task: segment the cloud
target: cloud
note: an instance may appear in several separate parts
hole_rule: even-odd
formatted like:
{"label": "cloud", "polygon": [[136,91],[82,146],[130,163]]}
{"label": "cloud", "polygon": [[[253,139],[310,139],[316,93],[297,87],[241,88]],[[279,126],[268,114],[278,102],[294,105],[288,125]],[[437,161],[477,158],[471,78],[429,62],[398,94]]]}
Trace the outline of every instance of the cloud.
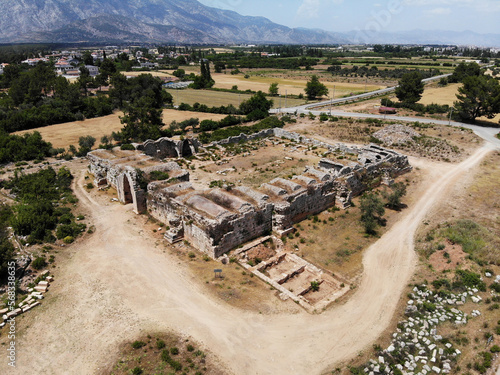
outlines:
{"label": "cloud", "polygon": [[443,7],[439,8],[435,8],[430,10],[426,12],[428,15],[435,16],[444,15],[448,15],[451,13],[451,9],[450,8],[446,8]]}
{"label": "cloud", "polygon": [[404,0],[405,4],[409,6],[430,6],[428,5],[436,6],[440,5],[454,7],[464,7],[471,8],[476,11],[487,12],[496,12],[500,11],[500,2],[497,0]]}
{"label": "cloud", "polygon": [[320,0],[304,0],[303,2],[298,9],[297,14],[298,16],[308,18],[319,18],[319,9],[321,4]]}

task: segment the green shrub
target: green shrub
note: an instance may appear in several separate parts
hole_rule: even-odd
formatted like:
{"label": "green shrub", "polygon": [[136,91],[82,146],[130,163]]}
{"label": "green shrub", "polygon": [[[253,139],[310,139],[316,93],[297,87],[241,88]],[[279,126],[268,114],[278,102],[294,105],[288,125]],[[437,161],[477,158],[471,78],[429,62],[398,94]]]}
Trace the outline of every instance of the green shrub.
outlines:
{"label": "green shrub", "polygon": [[179,349],[176,347],[174,347],[170,349],[170,353],[173,355],[178,355],[179,353]]}
{"label": "green shrub", "polygon": [[187,349],[189,352],[193,352],[194,350],[195,349],[193,345],[189,344],[187,345]]}
{"label": "green shrub", "polygon": [[133,349],[139,349],[147,345],[146,344],[146,343],[142,341],[137,340],[135,341],[131,344],[131,345]]}
{"label": "green shrub", "polygon": [[63,241],[64,243],[69,244],[73,242],[74,242],[74,237],[70,236],[68,236],[64,238]]}
{"label": "green shrub", "polygon": [[132,375],[140,375],[144,372],[143,371],[140,367],[136,367],[131,370]]}
{"label": "green shrub", "polygon": [[120,147],[121,150],[128,150],[132,151],[136,149],[135,148],[132,144],[122,144]]}
{"label": "green shrub", "polygon": [[43,257],[37,257],[32,263],[32,267],[37,270],[41,270],[43,268],[47,266],[47,263],[45,258]]}
{"label": "green shrub", "polygon": [[167,173],[163,171],[152,171],[149,175],[150,180],[155,181],[160,181],[167,180],[170,178],[168,173]]}
{"label": "green shrub", "polygon": [[156,344],[156,345],[158,349],[162,349],[166,347],[166,345],[164,341],[162,340],[158,340]]}

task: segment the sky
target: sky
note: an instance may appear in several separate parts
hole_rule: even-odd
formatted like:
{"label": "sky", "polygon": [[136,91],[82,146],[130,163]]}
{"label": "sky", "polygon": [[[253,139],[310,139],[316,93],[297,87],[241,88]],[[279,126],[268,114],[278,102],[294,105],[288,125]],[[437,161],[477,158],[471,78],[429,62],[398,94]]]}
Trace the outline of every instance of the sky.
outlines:
{"label": "sky", "polygon": [[384,32],[408,31],[417,29],[430,30],[473,31],[479,33],[489,33],[500,34],[500,0],[338,0],[198,0],[203,4],[218,8],[233,10],[243,15],[264,16],[274,22],[291,27],[298,27],[315,28],[337,32],[373,30]]}

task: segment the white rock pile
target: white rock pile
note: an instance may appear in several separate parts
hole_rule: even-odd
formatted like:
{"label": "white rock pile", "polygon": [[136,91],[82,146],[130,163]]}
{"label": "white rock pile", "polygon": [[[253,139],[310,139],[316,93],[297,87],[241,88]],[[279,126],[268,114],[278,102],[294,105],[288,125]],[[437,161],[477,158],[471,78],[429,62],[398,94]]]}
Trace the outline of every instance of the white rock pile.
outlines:
{"label": "white rock pile", "polygon": [[[428,289],[425,284],[414,288],[410,296],[406,309],[407,320],[399,322],[397,330],[393,335],[393,339],[390,346],[381,352],[377,360],[372,360],[364,367],[364,372],[369,375],[381,374],[396,375],[425,375],[431,373],[438,374],[442,373],[446,374],[451,372],[451,365],[453,361],[461,352],[441,336],[437,334],[437,326],[441,323],[449,321],[457,325],[467,324],[467,314],[451,306],[459,306],[464,304],[468,297],[479,302],[481,298],[476,295],[477,289],[468,288],[466,292],[442,296]],[[471,316],[476,317],[482,314],[477,310],[473,310]]]}
{"label": "white rock pile", "polygon": [[53,281],[53,277],[49,275],[49,271],[47,270],[40,275],[46,278],[41,281],[33,288],[29,288],[28,291],[30,293],[24,300],[19,303],[17,308],[13,310],[7,307],[0,310],[0,315],[2,318],[0,325],[0,329],[6,325],[6,321],[12,317],[15,317],[30,310],[35,307],[41,304],[40,300],[44,299],[44,293],[47,292],[49,284]]}

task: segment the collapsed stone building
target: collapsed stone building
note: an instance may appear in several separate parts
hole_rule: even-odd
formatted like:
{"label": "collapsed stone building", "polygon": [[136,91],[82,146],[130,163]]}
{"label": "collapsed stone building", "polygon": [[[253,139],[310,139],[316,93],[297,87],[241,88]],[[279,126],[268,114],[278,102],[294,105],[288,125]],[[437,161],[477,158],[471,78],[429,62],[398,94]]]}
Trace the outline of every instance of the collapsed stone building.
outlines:
{"label": "collapsed stone building", "polygon": [[[318,166],[307,166],[303,173],[289,179],[277,178],[263,184],[257,190],[244,186],[206,189],[202,190],[194,188],[188,171],[182,168],[175,162],[162,161],[162,159],[190,156],[200,151],[200,144],[195,140],[174,141],[166,138],[135,145],[137,151],[97,150],[89,153],[90,171],[95,177],[94,183],[99,186],[110,185],[116,188],[119,200],[124,203],[133,203],[135,213],[146,212],[167,226],[165,237],[171,243],[186,239],[194,247],[214,258],[218,258],[230,250],[258,237],[274,232],[285,234],[293,229],[293,225],[311,215],[317,214],[333,206],[345,208],[350,206],[351,198],[380,183],[389,183],[395,177],[411,170],[406,156],[373,144],[365,147],[349,147],[343,144],[331,145],[278,128],[265,130],[249,136],[242,135],[211,144],[216,146],[268,137],[275,137],[324,148],[331,152],[339,152],[357,155],[357,161],[346,165],[324,157]],[[169,180],[146,183],[143,177],[153,171],[168,172]]]}

